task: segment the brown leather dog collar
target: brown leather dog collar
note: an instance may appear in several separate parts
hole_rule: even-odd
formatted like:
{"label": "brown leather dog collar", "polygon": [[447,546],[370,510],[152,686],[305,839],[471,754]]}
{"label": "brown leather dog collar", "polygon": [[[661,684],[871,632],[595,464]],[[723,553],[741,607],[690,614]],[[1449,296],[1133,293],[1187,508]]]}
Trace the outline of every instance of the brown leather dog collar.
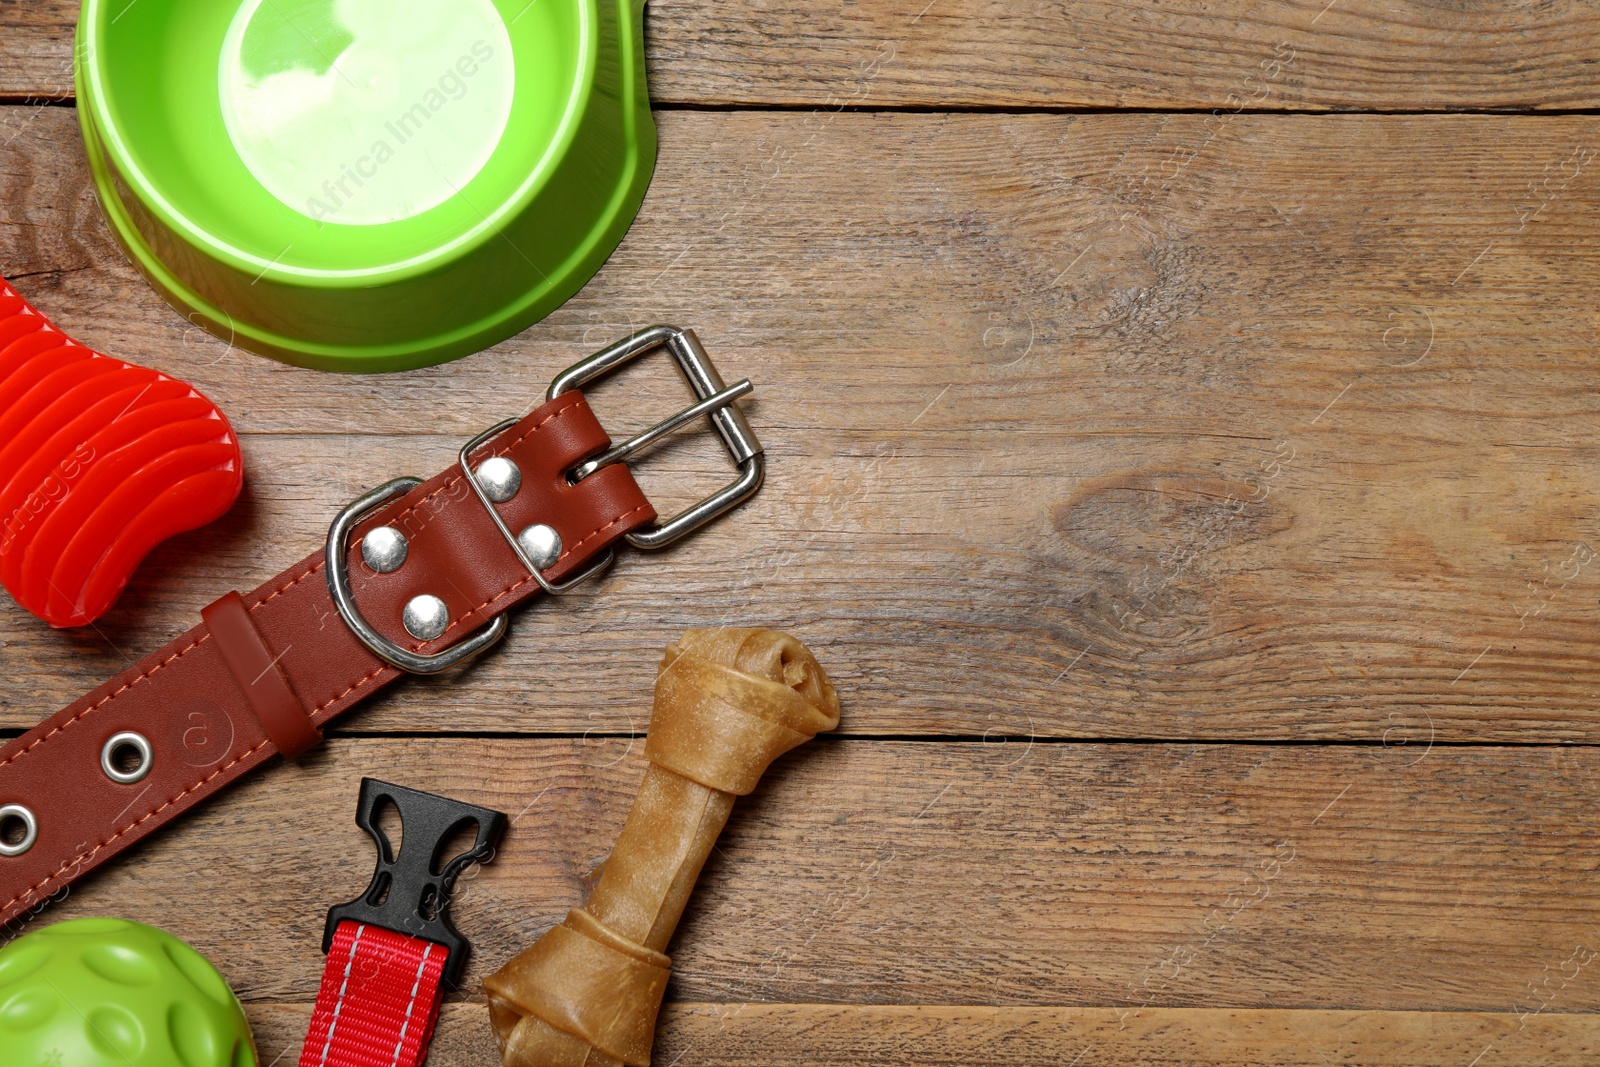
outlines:
{"label": "brown leather dog collar", "polygon": [[[644,548],[664,546],[745,500],[759,488],[765,470],[761,447],[733,400],[751,389],[747,380],[727,388],[692,332],[660,325],[633,335],[565,371],[550,384],[549,401],[525,417],[498,425],[462,448],[460,465],[429,480],[399,479],[356,500],[333,522],[328,546],[248,594],[229,593],[202,611],[203,623],[0,749],[0,924],[15,917],[277,754],[293,756],[320,739],[321,726],[403,673],[438,671],[481,651],[506,632],[505,612],[542,591],[558,593],[602,570],[622,541]],[[707,415],[741,472],[732,484],[662,524],[622,458],[701,414]],[[671,352],[700,402],[614,448],[578,388],[591,379],[660,346]]]}

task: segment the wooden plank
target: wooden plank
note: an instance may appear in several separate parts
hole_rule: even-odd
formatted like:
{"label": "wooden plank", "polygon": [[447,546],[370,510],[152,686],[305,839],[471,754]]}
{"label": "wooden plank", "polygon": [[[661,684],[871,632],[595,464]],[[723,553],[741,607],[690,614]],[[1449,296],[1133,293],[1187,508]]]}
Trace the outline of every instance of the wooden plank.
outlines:
{"label": "wooden plank", "polygon": [[[1326,0],[1231,0],[1227,3],[1154,8],[1110,0],[1066,5],[1004,0],[981,4],[914,0],[886,0],[870,5],[820,4],[789,0],[711,6],[680,0],[653,0],[647,11],[647,59],[657,106],[754,104],[814,107],[827,112],[843,107],[1338,108],[1592,108],[1598,99],[1591,68],[1600,54],[1593,9],[1583,3],[1442,5],[1419,0],[1383,5],[1331,3]],[[0,96],[71,96],[70,61],[77,4],[71,0],[31,0],[0,7]]]}
{"label": "wooden plank", "polygon": [[[1005,1065],[1009,1067],[1106,1067],[1162,1064],[1171,1067],[1234,1067],[1243,1063],[1290,1067],[1464,1067],[1478,1057],[1476,1067],[1535,1062],[1559,1067],[1589,1065],[1600,1048],[1600,1020],[1593,1015],[1542,1015],[1520,1026],[1516,1016],[1483,1013],[1213,1009],[1151,1009],[1121,1025],[1113,1010],[1072,1008],[670,1003],[659,1021],[653,1063],[678,1067],[824,1067],[828,1065]],[[500,1067],[500,1058],[483,1008],[475,1004],[446,1004],[432,1047],[434,1061],[452,1067]],[[308,1006],[253,1004],[247,1006],[264,1064],[287,1048],[286,1064],[297,1057],[309,1019]]]}
{"label": "wooden plank", "polygon": [[[1346,746],[1212,746],[820,741],[787,756],[734,812],[674,942],[674,1001],[999,1005],[1139,1010],[1158,1007],[1428,1010],[1542,1014],[1600,1010],[1593,798],[1600,755],[1594,748],[1436,748],[1426,752]],[[273,767],[86,881],[45,917],[115,914],[165,927],[216,961],[244,999],[303,1003],[315,996],[324,906],[358,894],[370,873],[370,845],[352,823],[357,779],[367,774],[502,809],[516,819],[495,863],[459,888],[453,916],[477,946],[464,989],[579,905],[621,825],[642,769],[641,746],[625,740],[339,739],[293,766]]]}
{"label": "wooden plank", "polygon": [[0,99],[21,100],[29,105],[73,97],[73,57],[76,23],[79,10],[78,0],[29,0],[25,3],[10,3],[0,7],[0,85]]}
{"label": "wooden plank", "polygon": [[[1599,274],[1594,117],[1243,116],[1219,126],[1205,116],[840,116],[818,129],[802,114],[667,115],[662,163],[641,219],[598,278],[552,318],[493,350],[444,368],[372,379],[313,374],[231,351],[173,314],[120,258],[97,215],[67,108],[30,113],[0,157],[0,266],[73,334],[199,383],[244,430],[251,474],[245,502],[224,522],[162,548],[100,632],[50,633],[6,603],[0,614],[13,683],[0,696],[0,723],[21,729],[118,668],[166,641],[222,590],[259,583],[318,544],[333,511],[365,485],[450,464],[457,441],[537,396],[556,369],[634,327],[663,320],[695,325],[725,369],[759,383],[750,410],[771,456],[771,479],[755,503],[673,552],[630,559],[591,590],[518,621],[519,636],[461,680],[407,685],[348,723],[367,730],[626,731],[643,727],[653,664],[665,644],[688,626],[758,622],[790,628],[817,646],[847,695],[846,730],[882,734],[1407,740],[1592,741],[1597,735],[1600,473],[1592,296]],[[600,387],[595,401],[608,426],[638,426],[683,398],[669,370],[654,365]],[[654,456],[640,477],[658,501],[685,502],[727,475],[714,447],[704,440]]]}

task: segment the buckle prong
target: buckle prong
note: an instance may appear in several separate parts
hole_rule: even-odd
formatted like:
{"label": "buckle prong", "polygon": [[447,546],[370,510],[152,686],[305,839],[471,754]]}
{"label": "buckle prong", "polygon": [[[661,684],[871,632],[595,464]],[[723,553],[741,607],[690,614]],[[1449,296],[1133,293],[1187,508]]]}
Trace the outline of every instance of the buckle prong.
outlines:
{"label": "buckle prong", "polygon": [[593,473],[636,452],[691,421],[724,408],[735,400],[753,391],[753,386],[749,379],[744,379],[708,398],[678,412],[626,441],[614,446],[599,456],[580,465],[571,472],[570,479],[574,484]]}
{"label": "buckle prong", "polygon": [[[707,415],[740,473],[733,482],[662,523],[640,528],[624,535],[632,546],[643,549],[663,548],[747,500],[761,487],[765,472],[764,450],[736,402],[754,390],[748,378],[728,387],[692,330],[659,324],[629,336],[565,370],[550,383],[549,400],[577,388],[657,348],[666,347],[698,398],[697,402],[577,466],[569,475],[574,484],[642,449],[693,420]],[[326,544],[327,587],[343,622],[372,653],[393,666],[417,674],[439,673],[478,654],[505,636],[509,625],[504,614],[495,616],[478,631],[433,655],[416,654],[390,641],[364,618],[351,590],[347,561],[349,533],[364,517],[384,503],[423,484],[417,478],[400,478],[372,490],[346,506],[331,524]],[[613,547],[580,574],[557,584],[546,578],[505,524],[470,463],[471,453],[521,421],[513,417],[489,428],[462,446],[457,457],[465,479],[520,562],[545,592],[558,596],[597,575],[614,561]]]}
{"label": "buckle prong", "polygon": [[733,482],[662,523],[628,532],[625,539],[637,549],[663,548],[750,498],[761,486],[766,468],[762,446],[735,401],[748,389],[723,398],[745,383],[727,387],[693,330],[658,324],[632,335],[565,370],[552,381],[548,394],[549,400],[577,388],[657,348],[666,347],[700,402],[577,468],[581,478],[604,464],[599,462],[622,447],[634,451],[693,418],[707,414],[740,474]]}

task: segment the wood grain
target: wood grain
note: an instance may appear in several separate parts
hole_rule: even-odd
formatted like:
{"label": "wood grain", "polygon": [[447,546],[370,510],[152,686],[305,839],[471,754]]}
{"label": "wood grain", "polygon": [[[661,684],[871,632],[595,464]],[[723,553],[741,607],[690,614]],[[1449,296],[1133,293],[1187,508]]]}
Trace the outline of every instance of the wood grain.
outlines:
{"label": "wood grain", "polygon": [[[979,1005],[1136,1011],[1160,1007],[1427,1010],[1541,1014],[1600,1011],[1600,945],[1594,874],[1600,852],[1590,815],[1600,762],[1595,749],[1302,746],[896,742],[821,739],[784,758],[734,812],[672,944],[674,1001]],[[273,766],[81,884],[41,919],[112,913],[165,927],[217,962],[244,999],[308,1003],[321,973],[320,936],[325,906],[358,895],[371,872],[371,846],[353,823],[357,778],[368,774],[503,810],[515,820],[494,864],[462,884],[452,914],[476,944],[465,990],[581,902],[622,823],[643,767],[641,746],[621,739],[337,739],[293,766]]]}
{"label": "wood grain", "polygon": [[[1144,5],[1108,0],[1071,4],[1010,1],[886,0],[871,4],[821,4],[790,0],[711,5],[683,0],[652,0],[647,10],[647,61],[657,106],[736,105],[812,107],[826,113],[845,107],[1250,108],[1592,108],[1600,98],[1591,72],[1600,52],[1594,6],[1577,0],[1505,0],[1478,5],[1410,0],[1382,5],[1323,0],[1237,0],[1205,5]],[[73,31],[78,5],[70,0],[18,0],[0,7],[0,98],[70,98]]]}
{"label": "wood grain", "polygon": [[[727,1003],[669,1004],[662,1013],[653,1063],[686,1067],[825,1067],[829,1065],[1006,1065],[1010,1067],[1056,1067],[1071,1063],[1099,1067],[1234,1067],[1245,1063],[1282,1067],[1464,1067],[1479,1056],[1476,1067],[1536,1062],[1561,1067],[1591,1064],[1600,1044],[1600,1020],[1592,1015],[1543,1015],[1520,1027],[1516,1016],[1445,1012],[1354,1012],[1303,1010],[1152,1009],[1120,1026],[1116,1013],[1104,1009]],[[500,1067],[493,1036],[481,1005],[446,1005],[432,1047],[433,1062],[451,1067]],[[297,1057],[309,1019],[308,1007],[252,1004],[249,1013],[264,1064],[288,1048],[285,1063]]]}
{"label": "wood grain", "polygon": [[[6,602],[0,632],[17,680],[0,693],[0,722],[21,729],[186,627],[210,598],[263,581],[319,544],[333,511],[367,485],[448,465],[460,439],[537,397],[555,370],[632,328],[663,320],[695,325],[725,370],[758,382],[749,410],[772,460],[770,482],[752,505],[668,553],[632,556],[591,590],[522,615],[507,646],[457,680],[404,685],[344,723],[359,730],[627,731],[643,727],[651,669],[662,647],[685,628],[741,620],[793,629],[816,647],[850,699],[849,732],[912,735],[1594,742],[1598,732],[1600,472],[1592,291],[1600,274],[1597,119],[1464,116],[1132,116],[842,115],[818,128],[805,115],[688,113],[665,116],[662,163],[640,221],[596,280],[552,318],[493,350],[439,369],[379,378],[318,375],[231,351],[166,308],[113,249],[92,201],[69,108],[31,113],[0,157],[0,270],[81,340],[196,381],[245,433],[247,496],[224,522],[163,546],[98,630],[50,633]],[[650,458],[639,475],[655,500],[684,503],[728,475],[703,436]],[[656,365],[603,385],[595,403],[611,427],[641,426],[685,393]]]}
{"label": "wood grain", "polygon": [[[793,630],[816,649],[845,696],[843,729],[787,757],[737,809],[684,920],[656,1049],[657,1064],[1416,1065],[1591,1064],[1600,1042],[1594,793],[1600,778],[1600,417],[1593,294],[1600,277],[1600,121],[1592,115],[1315,114],[1327,112],[1597,108],[1595,6],[1582,0],[1212,3],[650,2],[646,45],[663,151],[647,204],[620,251],[574,301],[522,336],[448,367],[373,379],[312,374],[231,350],[169,310],[119,255],[94,204],[70,102],[74,0],[0,0],[0,178],[0,270],[80,340],[197,382],[243,431],[250,481],[228,518],[162,546],[97,629],[51,633],[0,596],[0,731],[18,731],[167,640],[222,591],[255,585],[313,549],[337,506],[387,477],[442,469],[463,437],[535,400],[551,373],[620,335],[658,320],[696,326],[725,371],[757,381],[748,409],[772,459],[770,482],[755,503],[677,549],[628,559],[594,588],[520,615],[507,645],[460,675],[391,688],[295,765],[274,765],[81,885],[30,923],[108,912],[165,926],[214,959],[247,1002],[265,1064],[294,1061],[317,983],[322,910],[365,885],[371,847],[353,824],[356,780],[366,773],[506,810],[514,824],[496,862],[464,881],[454,910],[479,951],[444,1012],[431,1063],[498,1067],[476,982],[585,898],[632,798],[659,650],[688,626],[760,622]],[[650,496],[670,508],[725,475],[715,448],[689,437],[662,447],[640,471]],[[639,426],[682,399],[669,371],[641,367],[591,393],[607,426]]]}

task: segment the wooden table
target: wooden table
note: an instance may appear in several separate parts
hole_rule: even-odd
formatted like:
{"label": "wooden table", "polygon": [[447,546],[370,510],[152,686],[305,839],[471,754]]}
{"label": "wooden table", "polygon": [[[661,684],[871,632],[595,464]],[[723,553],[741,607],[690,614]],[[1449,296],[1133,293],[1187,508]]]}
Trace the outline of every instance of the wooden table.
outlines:
{"label": "wooden table", "polygon": [[[456,919],[478,944],[468,986],[582,900],[632,797],[659,650],[685,628],[738,622],[790,629],[816,649],[845,696],[841,731],[787,757],[734,816],[675,943],[676,973],[656,1045],[658,1064],[1593,1064],[1600,1044],[1600,847],[1594,827],[1600,782],[1600,379],[1595,288],[1600,279],[1600,23],[1591,4],[1221,0],[1213,4],[655,1],[647,19],[662,155],[645,209],[615,257],[569,305],[514,340],[444,368],[380,378],[328,377],[231,350],[170,311],[118,254],[94,204],[71,101],[71,0],[11,0],[0,22],[0,271],[82,341],[195,381],[236,420],[250,465],[246,495],[224,521],[159,548],[115,611],[93,629],[52,633],[7,602],[0,609],[0,723],[13,734],[167,640],[222,590],[252,587],[316,546],[337,507],[381,479],[443,469],[462,438],[534,401],[554,371],[631,329],[662,320],[696,327],[723,369],[758,383],[748,410],[770,455],[770,482],[753,504],[674,551],[629,558],[601,583],[517,618],[512,641],[456,680],[405,683],[340,724],[317,754],[268,770],[73,891],[47,918],[112,913],[165,926],[215,960],[250,1008],[265,1063],[293,1064],[319,974],[322,908],[364,886],[371,848],[352,822],[357,776],[371,774],[503,809],[516,817],[500,858],[461,895]],[[687,501],[725,469],[703,438],[658,451],[640,470],[656,501]],[[639,425],[683,394],[659,365],[605,385],[595,404],[609,426]],[[448,1003],[433,1063],[497,1063],[477,994]]]}

